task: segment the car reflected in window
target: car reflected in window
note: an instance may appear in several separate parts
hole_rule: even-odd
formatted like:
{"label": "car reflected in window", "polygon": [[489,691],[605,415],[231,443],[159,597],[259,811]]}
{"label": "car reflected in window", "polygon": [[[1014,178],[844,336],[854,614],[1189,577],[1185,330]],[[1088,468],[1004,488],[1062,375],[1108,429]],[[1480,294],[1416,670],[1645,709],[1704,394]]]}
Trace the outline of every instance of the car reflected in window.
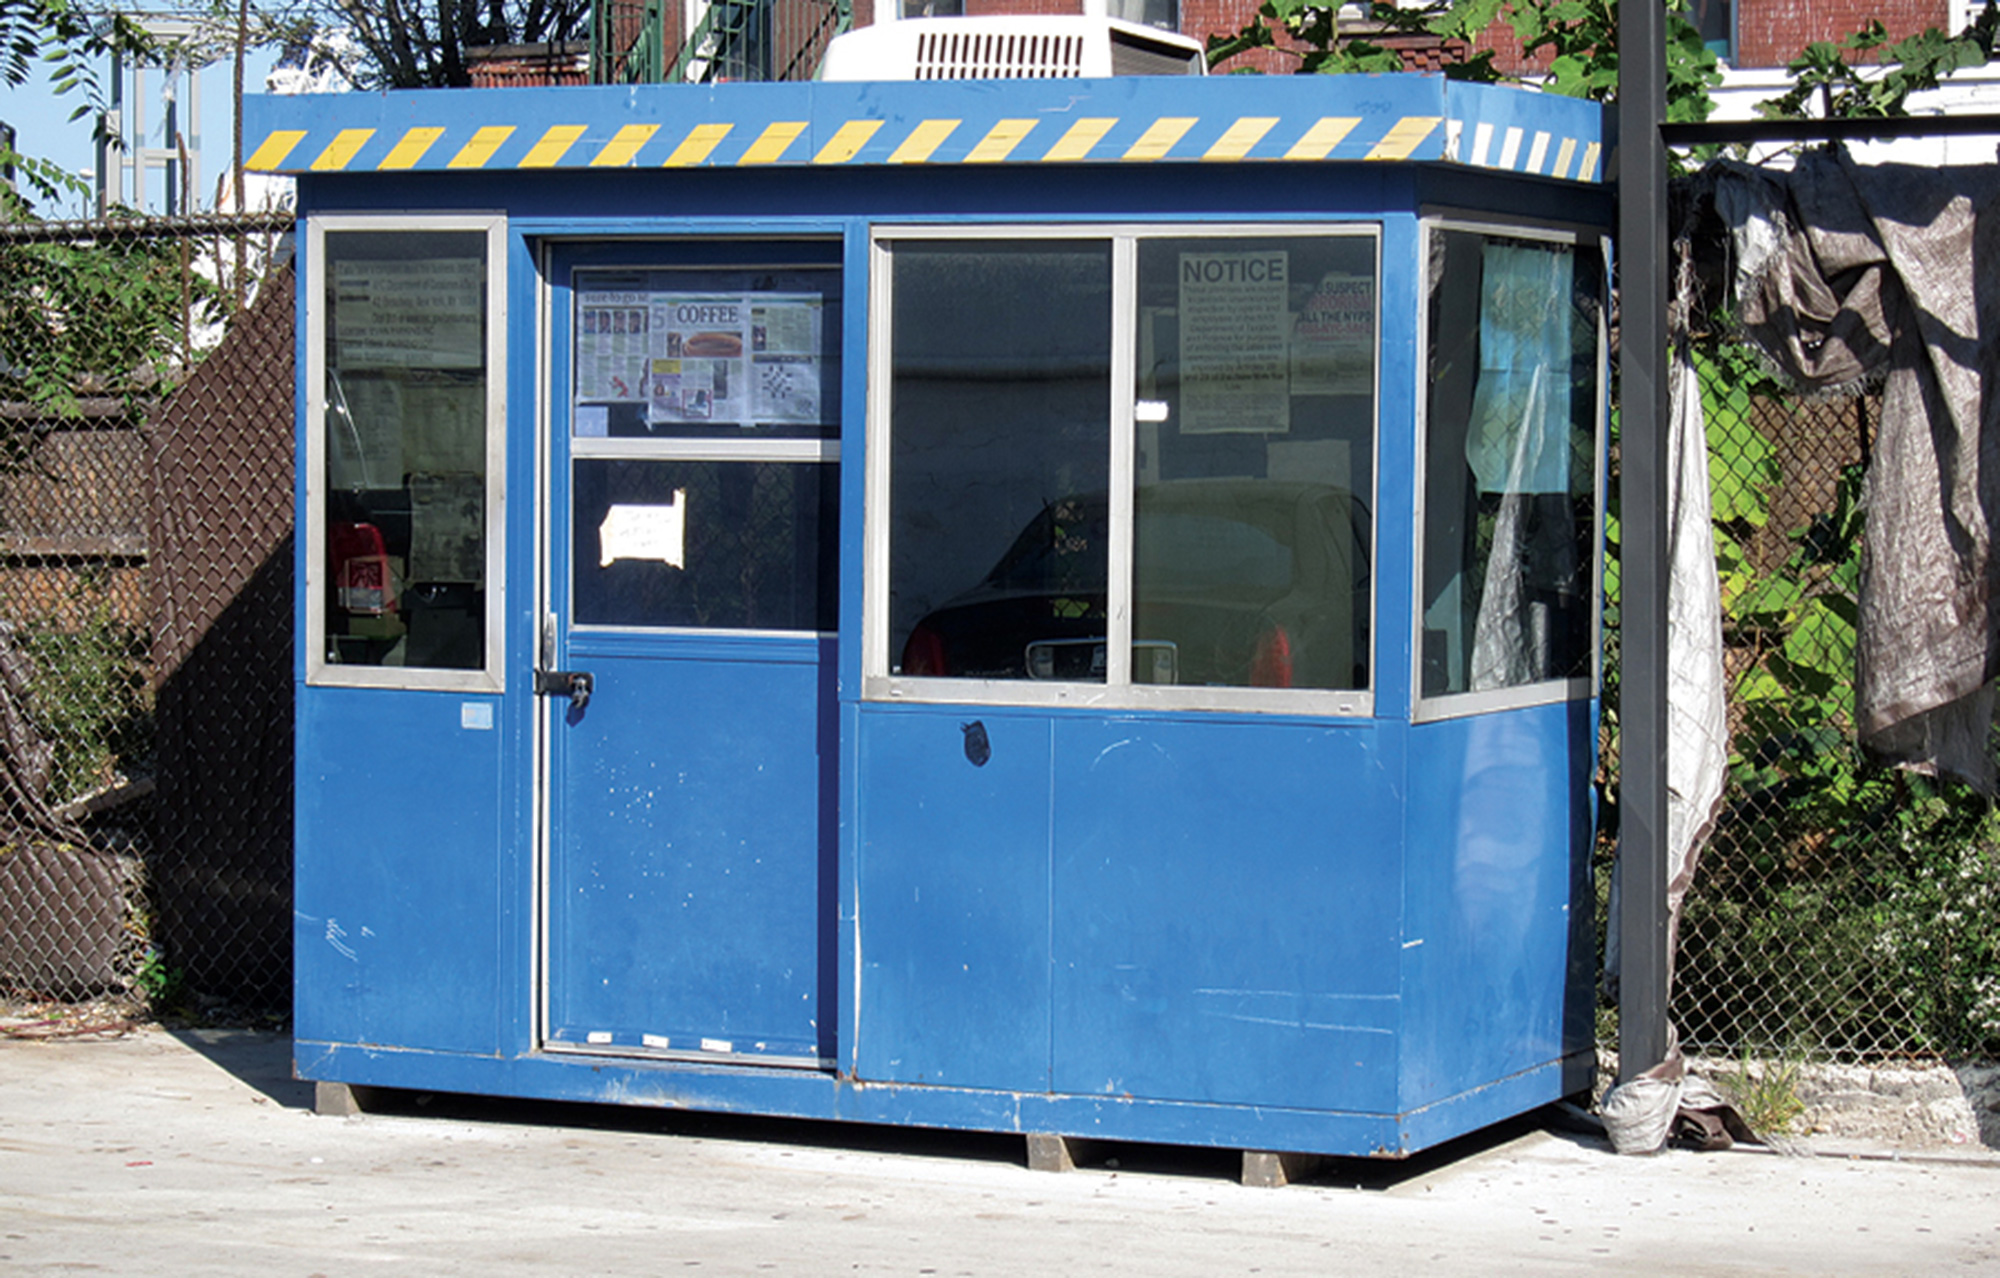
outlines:
{"label": "car reflected in window", "polygon": [[[1368,510],[1351,492],[1331,485],[1251,479],[1197,479],[1143,485],[1136,490],[1131,681],[1142,684],[1357,689],[1368,686]],[[912,629],[902,651],[901,675],[962,678],[1104,681],[1108,664],[1105,566],[1109,516],[1104,492],[1061,497],[1036,513],[982,582],[927,614]]]}

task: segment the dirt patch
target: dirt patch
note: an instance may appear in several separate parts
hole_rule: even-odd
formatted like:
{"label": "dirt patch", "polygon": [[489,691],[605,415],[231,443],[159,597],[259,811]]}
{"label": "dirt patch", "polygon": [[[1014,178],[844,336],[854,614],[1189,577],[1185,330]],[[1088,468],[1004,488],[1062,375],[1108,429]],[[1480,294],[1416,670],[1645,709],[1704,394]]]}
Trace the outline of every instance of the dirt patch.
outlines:
{"label": "dirt patch", "polygon": [[2000,1149],[2000,1064],[1908,1064],[1887,1065],[1804,1064],[1693,1058],[1689,1068],[1727,1094],[1745,1085],[1786,1078],[1802,1109],[1787,1135],[1879,1145],[1907,1151]]}

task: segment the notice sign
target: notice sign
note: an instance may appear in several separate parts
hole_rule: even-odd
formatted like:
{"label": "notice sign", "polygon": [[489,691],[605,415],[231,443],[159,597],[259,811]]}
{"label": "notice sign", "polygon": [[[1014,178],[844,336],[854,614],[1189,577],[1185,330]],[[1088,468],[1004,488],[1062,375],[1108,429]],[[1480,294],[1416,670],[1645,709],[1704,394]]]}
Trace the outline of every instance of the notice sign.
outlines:
{"label": "notice sign", "polygon": [[679,568],[685,568],[685,533],[686,489],[676,489],[672,503],[663,505],[612,504],[599,528],[600,567],[609,567],[619,560],[648,560]]}
{"label": "notice sign", "polygon": [[483,367],[483,262],[477,258],[442,258],[429,260],[349,260],[333,262],[333,335],[336,365],[344,372],[378,369],[477,369]]}
{"label": "notice sign", "polygon": [[1372,393],[1376,299],[1373,275],[1327,272],[1303,305],[1293,326],[1291,350],[1291,389],[1293,394],[1328,395],[1368,395]]}
{"label": "notice sign", "polygon": [[1179,312],[1182,433],[1286,433],[1289,429],[1290,392],[1287,363],[1289,256],[1284,249],[1242,252],[1182,253],[1179,258]]}

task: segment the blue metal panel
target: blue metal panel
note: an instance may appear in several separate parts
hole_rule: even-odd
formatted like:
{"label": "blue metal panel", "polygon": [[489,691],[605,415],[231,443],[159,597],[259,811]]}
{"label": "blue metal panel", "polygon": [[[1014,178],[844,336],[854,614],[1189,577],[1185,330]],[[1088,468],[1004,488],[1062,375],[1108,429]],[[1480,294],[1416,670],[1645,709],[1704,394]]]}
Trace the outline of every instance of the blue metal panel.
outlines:
{"label": "blue metal panel", "polygon": [[295,896],[296,1026],[301,1038],[487,1053],[497,1051],[502,862],[517,851],[518,830],[502,828],[500,782],[504,735],[492,727],[495,698],[443,693],[305,687],[300,695]]}
{"label": "blue metal panel", "polygon": [[1591,1041],[1591,985],[1595,967],[1588,858],[1592,830],[1588,785],[1595,756],[1592,705],[1578,701],[1421,724],[1408,728],[1410,766],[1403,983],[1405,1010],[1401,1108],[1416,1109],[1588,1048]]}
{"label": "blue metal panel", "polygon": [[1049,832],[1050,732],[1046,716],[938,707],[919,709],[863,707],[859,726],[856,890],[858,940],[856,1073],[862,1078],[1040,1091],[1049,1086]]}
{"label": "blue metal panel", "polygon": [[820,872],[833,843],[821,800],[831,783],[821,746],[831,747],[831,725],[818,722],[823,682],[830,680],[832,644],[809,638],[763,641],[759,660],[747,658],[740,640],[706,656],[684,655],[663,639],[641,654],[611,637],[576,635],[569,644],[570,664],[594,671],[597,688],[585,713],[563,715],[552,795],[549,986],[551,1040],[631,1049],[714,1050],[749,1055],[816,1057],[822,1052],[818,1003],[822,925],[831,928],[833,913]]}
{"label": "blue metal panel", "polygon": [[1057,720],[1055,766],[1055,1091],[1393,1113],[1398,993],[1400,765],[1373,724],[1076,717]]}
{"label": "blue metal panel", "polygon": [[445,170],[791,166],[1237,162],[1442,161],[1474,164],[1588,183],[1601,181],[1602,109],[1580,100],[1451,84],[1434,75],[1339,77],[1129,77],[1089,80],[932,81],[434,91],[245,99],[247,168],[268,173],[372,172],[390,176]]}
{"label": "blue metal panel", "polygon": [[1377,719],[1403,718],[1410,703],[1412,670],[1411,627],[1404,619],[1414,615],[1414,539],[1403,531],[1416,528],[1416,433],[1406,425],[1416,420],[1420,378],[1416,353],[1424,347],[1417,330],[1421,251],[1417,219],[1410,212],[1390,212],[1382,217],[1379,329],[1377,472],[1374,506],[1376,531],[1371,579],[1374,591],[1373,676]]}

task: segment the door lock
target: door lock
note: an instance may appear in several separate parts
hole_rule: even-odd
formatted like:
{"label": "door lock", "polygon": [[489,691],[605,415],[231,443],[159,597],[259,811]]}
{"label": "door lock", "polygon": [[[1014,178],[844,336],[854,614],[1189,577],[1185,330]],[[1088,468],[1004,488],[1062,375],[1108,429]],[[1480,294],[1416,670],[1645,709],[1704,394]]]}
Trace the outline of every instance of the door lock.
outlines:
{"label": "door lock", "polygon": [[573,709],[582,710],[587,706],[594,689],[594,677],[589,671],[574,671],[538,670],[535,675],[535,690],[539,695],[568,696]]}

